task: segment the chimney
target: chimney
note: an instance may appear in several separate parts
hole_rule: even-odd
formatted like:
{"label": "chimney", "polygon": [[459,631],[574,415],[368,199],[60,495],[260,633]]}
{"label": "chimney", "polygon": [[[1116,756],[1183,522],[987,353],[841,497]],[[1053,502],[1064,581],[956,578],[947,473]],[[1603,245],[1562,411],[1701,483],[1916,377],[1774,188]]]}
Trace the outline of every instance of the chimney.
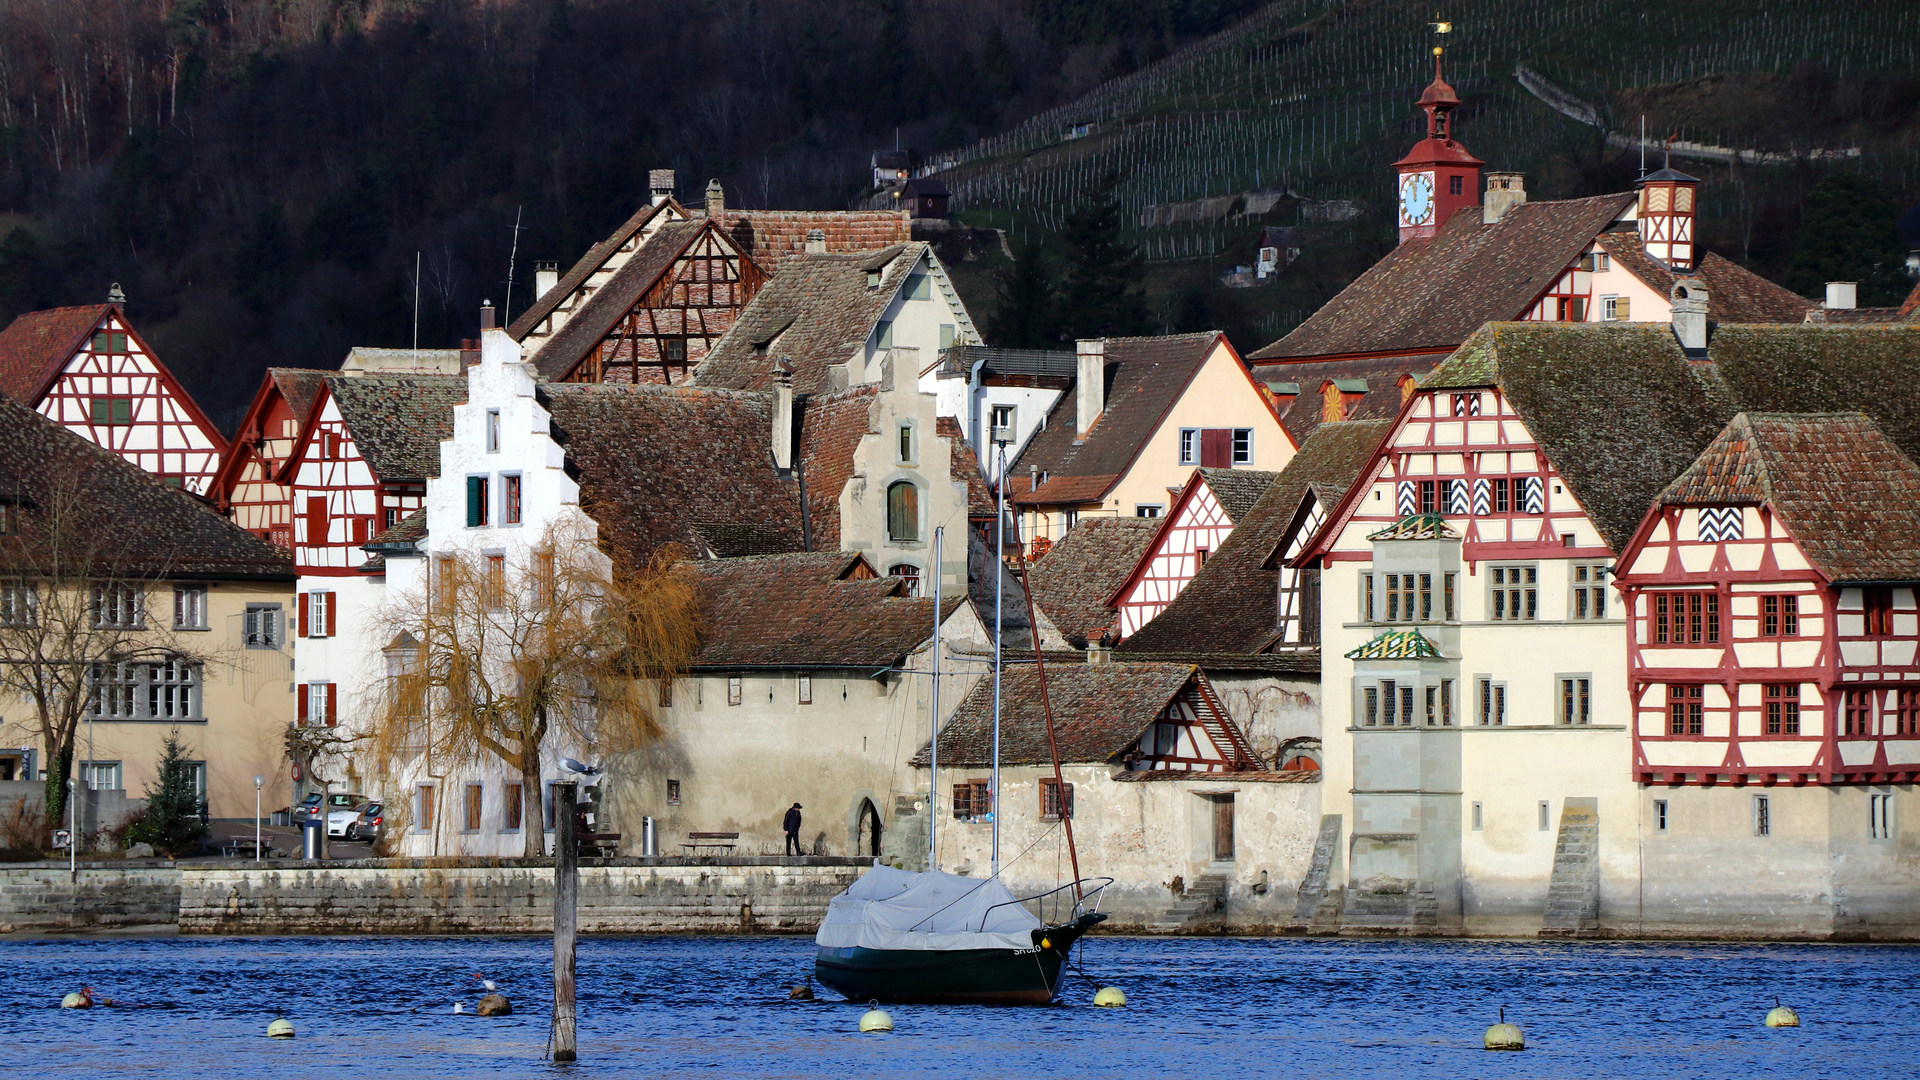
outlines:
{"label": "chimney", "polygon": [[542,298],[557,286],[559,275],[557,269],[557,263],[553,261],[538,261],[535,266],[535,287],[534,294],[536,300]]}
{"label": "chimney", "polygon": [[497,329],[496,311],[489,300],[484,300],[480,315],[480,330],[485,331]]}
{"label": "chimney", "polygon": [[716,177],[709,181],[705,193],[705,205],[708,218],[717,222],[724,216],[725,209],[723,188]]}
{"label": "chimney", "polygon": [[1095,642],[1089,642],[1086,651],[1088,666],[1103,666],[1111,663],[1111,648],[1103,643]]}
{"label": "chimney", "polygon": [[1524,204],[1527,200],[1524,184],[1524,174],[1515,172],[1490,172],[1487,177],[1487,189],[1483,204],[1483,223],[1491,225],[1497,222],[1513,207]]}
{"label": "chimney", "polygon": [[112,282],[108,295],[107,302],[111,304],[126,304],[126,297],[119,282]]}
{"label": "chimney", "polygon": [[1104,411],[1104,374],[1105,368],[1104,339],[1081,339],[1076,341],[1077,376],[1076,385],[1077,421],[1076,438],[1083,438]]}
{"label": "chimney", "polygon": [[805,250],[807,254],[826,254],[826,241],[824,231],[818,228],[807,230],[805,242]]}
{"label": "chimney", "polygon": [[773,364],[774,388],[774,403],[770,435],[773,460],[777,469],[783,472],[792,468],[793,426],[793,399],[792,380],[793,366],[791,360],[783,356]]}
{"label": "chimney", "polygon": [[655,169],[649,171],[649,185],[652,205],[657,207],[672,197],[675,186],[675,172],[671,169]]}
{"label": "chimney", "polygon": [[463,373],[480,363],[481,357],[481,345],[479,339],[462,339],[459,354],[460,369]]}
{"label": "chimney", "polygon": [[1826,295],[1824,307],[1828,310],[1846,310],[1855,309],[1857,302],[1857,282],[1847,281],[1835,281],[1826,283]]}
{"label": "chimney", "polygon": [[1709,294],[1705,283],[1697,278],[1679,278],[1673,284],[1671,296],[1671,314],[1673,331],[1681,346],[1690,356],[1696,353],[1704,353],[1707,347],[1707,317]]}

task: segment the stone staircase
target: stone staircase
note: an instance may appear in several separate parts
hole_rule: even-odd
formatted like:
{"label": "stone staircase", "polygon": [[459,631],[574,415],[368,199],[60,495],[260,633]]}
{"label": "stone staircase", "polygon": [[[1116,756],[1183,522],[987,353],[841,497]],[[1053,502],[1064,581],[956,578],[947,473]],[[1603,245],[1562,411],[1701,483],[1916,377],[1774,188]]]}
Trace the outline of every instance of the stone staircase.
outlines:
{"label": "stone staircase", "polygon": [[1438,924],[1438,901],[1432,881],[1377,877],[1351,884],[1347,891],[1340,920],[1343,931],[1367,933],[1417,933],[1434,929]]}
{"label": "stone staircase", "polygon": [[1329,888],[1329,881],[1341,841],[1342,815],[1331,814],[1323,816],[1308,870],[1298,892],[1293,916],[1288,929],[1310,933],[1338,933],[1344,890],[1338,887]]}
{"label": "stone staircase", "polygon": [[1598,811],[1596,798],[1567,798],[1564,802],[1557,840],[1543,927],[1539,934],[1543,937],[1574,937],[1597,930],[1599,923]]}
{"label": "stone staircase", "polygon": [[1229,883],[1229,876],[1222,874],[1201,874],[1186,884],[1183,895],[1175,901],[1163,918],[1163,922],[1181,926],[1212,921],[1225,908],[1225,896]]}

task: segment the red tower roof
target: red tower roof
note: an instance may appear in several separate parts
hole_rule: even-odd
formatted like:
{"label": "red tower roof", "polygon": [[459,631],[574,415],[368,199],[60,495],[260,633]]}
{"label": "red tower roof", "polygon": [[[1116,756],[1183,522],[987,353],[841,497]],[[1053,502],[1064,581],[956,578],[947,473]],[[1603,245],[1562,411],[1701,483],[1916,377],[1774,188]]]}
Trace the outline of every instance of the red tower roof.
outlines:
{"label": "red tower roof", "polygon": [[1414,145],[1406,156],[1396,162],[1396,166],[1450,163],[1478,166],[1485,163],[1470,154],[1464,147],[1452,138],[1451,113],[1462,103],[1456,92],[1442,77],[1439,49],[1435,50],[1435,78],[1425,89],[1417,105],[1428,114],[1427,137]]}

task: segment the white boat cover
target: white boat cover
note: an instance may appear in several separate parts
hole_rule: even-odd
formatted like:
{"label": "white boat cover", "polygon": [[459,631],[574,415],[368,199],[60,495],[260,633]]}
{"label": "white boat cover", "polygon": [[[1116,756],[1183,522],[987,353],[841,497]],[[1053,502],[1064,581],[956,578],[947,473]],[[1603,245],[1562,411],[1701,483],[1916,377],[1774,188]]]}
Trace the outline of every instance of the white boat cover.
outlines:
{"label": "white boat cover", "polygon": [[1034,949],[1031,931],[1044,925],[996,878],[980,879],[935,872],[914,873],[876,864],[833,900],[815,938],[818,946],[830,948],[856,947],[880,950]]}

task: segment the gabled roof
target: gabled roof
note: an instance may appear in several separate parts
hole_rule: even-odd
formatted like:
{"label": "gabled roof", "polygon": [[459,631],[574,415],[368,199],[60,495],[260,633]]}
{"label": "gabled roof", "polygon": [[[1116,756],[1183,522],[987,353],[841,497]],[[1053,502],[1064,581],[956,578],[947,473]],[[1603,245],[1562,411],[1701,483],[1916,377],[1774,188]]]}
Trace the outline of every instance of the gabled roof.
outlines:
{"label": "gabled roof", "polygon": [[[1721,323],[1798,323],[1819,306],[1717,254],[1709,251],[1693,270],[1680,276],[1700,278],[1708,287],[1709,303],[1708,318]],[[1636,232],[1603,233],[1597,241],[1619,266],[1629,271],[1661,296],[1670,296],[1676,275],[1665,265],[1648,255]]]}
{"label": "gabled roof", "polygon": [[1276,472],[1248,469],[1216,468],[1201,468],[1196,470],[1205,481],[1212,494],[1231,522],[1239,523],[1269,486],[1280,474]]}
{"label": "gabled roof", "polygon": [[[700,649],[690,664],[694,670],[728,670],[746,668],[890,668],[932,637],[935,623],[933,600],[908,598],[904,579],[883,577],[858,580],[849,575],[861,556],[840,551],[709,560],[695,564],[706,622]],[[963,597],[943,601],[942,621],[964,602]]]}
{"label": "gabled roof", "polygon": [[[332,398],[360,456],[381,482],[420,481],[439,475],[439,443],[453,436],[453,407],[467,400],[467,381],[464,375],[418,375],[370,374],[357,376],[327,375],[316,408],[327,398]],[[308,424],[282,471],[285,477],[294,468],[313,438],[314,425]]]}
{"label": "gabled roof", "polygon": [[1519,318],[1595,238],[1634,203],[1636,194],[1629,192],[1580,199],[1527,203],[1513,207],[1493,225],[1484,224],[1480,205],[1458,209],[1432,238],[1405,241],[1282,339],[1248,355],[1251,361],[1373,352],[1449,349],[1463,341],[1485,322]]}
{"label": "gabled roof", "polygon": [[[1008,474],[1025,480],[1034,466],[1050,477],[1037,492],[1025,491],[1015,497],[1017,503],[1096,501],[1126,472],[1217,346],[1231,349],[1220,332],[1207,332],[1157,337],[1111,338],[1105,340],[1105,408],[1083,440],[1077,434],[1077,395],[1069,390],[1057,399],[1042,429],[1032,435]],[[1053,489],[1049,483],[1072,478],[1083,482],[1080,490]]]}
{"label": "gabled roof", "polygon": [[800,442],[798,458],[806,485],[808,520],[813,550],[836,550],[841,544],[839,499],[855,469],[854,455],[861,440],[870,432],[872,407],[881,391],[879,384],[866,384],[843,391],[816,395],[797,405],[800,411]]}
{"label": "gabled roof", "polygon": [[1439,648],[1416,629],[1401,631],[1390,631],[1384,632],[1360,646],[1344,654],[1345,659],[1352,660],[1412,659],[1434,659],[1443,658]]}
{"label": "gabled roof", "polygon": [[[1205,678],[1195,666],[1179,663],[1047,664],[1046,685],[1061,763],[1107,763],[1126,751],[1189,684]],[[1004,670],[1001,691],[1001,763],[1009,766],[1052,762],[1040,696],[1040,678],[1033,663],[1014,663]],[[988,766],[992,756],[992,679],[980,679],[940,732],[940,765]],[[927,765],[930,747],[923,745],[911,764]],[[1204,694],[1200,706],[1212,708]]]}
{"label": "gabled roof", "polygon": [[286,401],[298,424],[303,430],[322,382],[329,372],[314,369],[270,368],[236,429],[236,435],[228,452],[222,456],[220,468],[213,481],[211,491],[223,506],[235,488],[245,464],[256,456],[252,438],[266,434],[257,430],[275,398]]}
{"label": "gabled roof", "polygon": [[1397,416],[1404,401],[1399,381],[1406,375],[1419,381],[1447,358],[1449,350],[1383,357],[1364,357],[1333,361],[1270,361],[1253,366],[1253,379],[1263,383],[1294,383],[1298,394],[1281,414],[1281,423],[1297,443],[1303,443],[1323,421],[1325,402],[1321,392],[1326,382],[1364,381],[1365,389],[1359,401],[1350,405],[1344,420],[1383,419]]}
{"label": "gabled roof", "polygon": [[268,369],[268,375],[298,421],[304,426],[308,418],[322,383],[329,373],[325,370],[277,367]]}
{"label": "gabled roof", "polygon": [[1033,564],[1030,580],[1035,605],[1071,643],[1098,642],[1113,626],[1116,617],[1107,600],[1122,586],[1159,531],[1162,521],[1135,517],[1089,517],[1080,521],[1061,541]]}
{"label": "gabled roof", "polygon": [[20,535],[0,537],[0,545],[23,544],[27,550],[17,562],[10,556],[1,560],[29,573],[41,565],[49,546],[43,513],[54,506],[69,511],[67,546],[87,549],[87,559],[107,562],[125,573],[168,577],[292,581],[294,570],[290,555],[214,512],[206,504],[7,397],[0,394],[0,475],[6,486],[0,497],[19,506]]}
{"label": "gabled roof", "polygon": [[687,212],[670,198],[658,205],[644,204],[606,239],[590,248],[557,283],[509,325],[507,332],[515,341],[523,341],[536,325],[550,315],[618,251],[646,227],[656,215],[666,213],[670,220],[688,217]]}
{"label": "gabled roof", "polygon": [[1740,413],[1663,493],[1659,501],[1668,506],[1769,505],[1821,574],[1834,582],[1920,581],[1920,468],[1863,413],[1818,414]]}
{"label": "gabled roof", "polygon": [[1272,645],[1275,635],[1278,570],[1270,567],[1270,555],[1283,540],[1302,499],[1311,491],[1325,496],[1329,508],[1349,488],[1394,424],[1389,419],[1326,423],[1317,427],[1284,469],[1170,605],[1120,646],[1121,653],[1257,653]]}
{"label": "gabled roof", "polygon": [[[852,255],[797,255],[786,260],[779,271],[755,296],[694,372],[696,384],[731,389],[758,389],[770,385],[773,360],[786,357],[794,364],[793,385],[796,394],[817,394],[828,389],[828,367],[845,363],[863,348],[883,313],[928,248],[924,243],[909,243]],[[878,287],[868,288],[869,270],[881,271]]]}
{"label": "gabled roof", "polygon": [[1202,484],[1206,486],[1225,515],[1227,524],[1230,529],[1244,519],[1266,489],[1281,474],[1267,471],[1206,468],[1195,468],[1172,500],[1164,517],[1146,520],[1155,526],[1154,535],[1140,551],[1126,573],[1109,593],[1106,602],[1108,607],[1117,607],[1149,569],[1159,554],[1166,539],[1179,524]]}
{"label": "gabled roof", "polygon": [[868,252],[911,241],[911,223],[905,210],[832,211],[814,210],[725,210],[720,218],[728,238],[769,273],[784,272],[790,259],[806,256],[808,233],[819,230],[828,254]]}
{"label": "gabled roof", "polygon": [[20,315],[0,333],[0,391],[30,406],[36,404],[53,379],[94,330],[115,308],[114,303],[40,310]]}
{"label": "gabled roof", "polygon": [[427,512],[423,506],[402,517],[392,526],[374,535],[365,546],[369,548],[380,547],[396,547],[416,544],[427,535]]}
{"label": "gabled roof", "polygon": [[1726,386],[1738,408],[1754,412],[1863,412],[1910,457],[1920,461],[1920,393],[1913,392],[1916,359],[1920,357],[1920,325],[1870,326],[1794,325],[1719,325],[1708,340],[1713,374]]}

